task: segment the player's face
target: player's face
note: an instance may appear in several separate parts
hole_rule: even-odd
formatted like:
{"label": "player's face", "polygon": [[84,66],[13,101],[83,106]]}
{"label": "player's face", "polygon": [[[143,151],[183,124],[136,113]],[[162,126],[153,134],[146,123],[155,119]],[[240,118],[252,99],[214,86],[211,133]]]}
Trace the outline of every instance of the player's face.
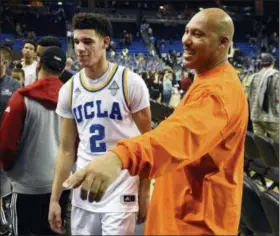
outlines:
{"label": "player's face", "polygon": [[33,59],[34,59],[36,54],[35,51],[35,46],[33,44],[27,43],[26,43],[22,49],[22,53],[24,58]]}
{"label": "player's face", "polygon": [[74,29],[74,34],[75,52],[77,56],[77,58],[81,66],[85,68],[87,67],[91,67],[95,65],[104,57],[106,53],[106,49],[109,45],[110,41],[110,37],[103,37],[98,34],[95,30],[88,29],[82,30],[77,30],[79,29],[75,30]]}
{"label": "player's face", "polygon": [[185,28],[185,32],[182,38],[182,41],[184,49],[183,58],[183,62],[184,66],[190,69],[194,69],[198,71],[203,70],[208,67],[207,66],[211,65],[213,60],[215,60],[216,51],[218,47],[218,37],[215,33],[211,32],[211,26],[208,25],[207,18],[200,15],[201,16],[194,16]]}

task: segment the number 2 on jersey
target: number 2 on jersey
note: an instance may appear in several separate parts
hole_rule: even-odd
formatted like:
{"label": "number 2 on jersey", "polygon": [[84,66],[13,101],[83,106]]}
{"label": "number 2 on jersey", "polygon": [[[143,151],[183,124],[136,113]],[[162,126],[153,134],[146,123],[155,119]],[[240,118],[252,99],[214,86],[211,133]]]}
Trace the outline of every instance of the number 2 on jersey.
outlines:
{"label": "number 2 on jersey", "polygon": [[90,138],[90,146],[91,152],[95,153],[96,152],[106,152],[106,143],[104,142],[99,142],[102,141],[105,137],[105,130],[104,126],[103,126],[99,124],[93,124],[90,128],[90,133],[93,134]]}

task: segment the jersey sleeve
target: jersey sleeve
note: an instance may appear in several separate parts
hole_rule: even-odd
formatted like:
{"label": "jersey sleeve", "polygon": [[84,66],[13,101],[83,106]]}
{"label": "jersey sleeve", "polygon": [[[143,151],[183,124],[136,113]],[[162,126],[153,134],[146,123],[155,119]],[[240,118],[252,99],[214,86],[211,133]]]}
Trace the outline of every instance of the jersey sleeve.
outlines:
{"label": "jersey sleeve", "polygon": [[63,85],[59,92],[58,105],[57,103],[56,113],[63,118],[74,119],[74,118],[71,107],[72,103],[72,93],[73,79],[70,79],[67,83]]}
{"label": "jersey sleeve", "polygon": [[135,73],[131,71],[127,71],[127,81],[124,81],[124,83],[127,83],[128,95],[129,106],[131,113],[135,113],[145,108],[150,106],[150,98],[148,89],[144,81],[140,76]]}

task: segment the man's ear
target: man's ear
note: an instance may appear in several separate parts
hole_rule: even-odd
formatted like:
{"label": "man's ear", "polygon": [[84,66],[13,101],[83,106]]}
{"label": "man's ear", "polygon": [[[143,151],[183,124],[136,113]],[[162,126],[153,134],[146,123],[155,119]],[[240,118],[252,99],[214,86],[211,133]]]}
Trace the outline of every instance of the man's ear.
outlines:
{"label": "man's ear", "polygon": [[222,48],[227,48],[229,45],[230,41],[228,36],[222,36],[221,38],[219,47]]}
{"label": "man's ear", "polygon": [[108,48],[110,44],[110,39],[111,41],[110,37],[106,36],[105,38],[104,36],[104,43],[103,41],[104,45],[104,48],[108,49],[106,48]]}

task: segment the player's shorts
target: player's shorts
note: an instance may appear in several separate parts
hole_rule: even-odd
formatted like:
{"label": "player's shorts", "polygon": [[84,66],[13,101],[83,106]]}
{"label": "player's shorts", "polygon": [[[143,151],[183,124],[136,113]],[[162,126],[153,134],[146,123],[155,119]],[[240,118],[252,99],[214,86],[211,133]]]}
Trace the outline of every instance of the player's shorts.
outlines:
{"label": "player's shorts", "polygon": [[74,206],[72,206],[71,219],[71,230],[72,235],[135,235],[135,229],[137,214],[136,212],[118,213],[96,213],[90,212]]}

